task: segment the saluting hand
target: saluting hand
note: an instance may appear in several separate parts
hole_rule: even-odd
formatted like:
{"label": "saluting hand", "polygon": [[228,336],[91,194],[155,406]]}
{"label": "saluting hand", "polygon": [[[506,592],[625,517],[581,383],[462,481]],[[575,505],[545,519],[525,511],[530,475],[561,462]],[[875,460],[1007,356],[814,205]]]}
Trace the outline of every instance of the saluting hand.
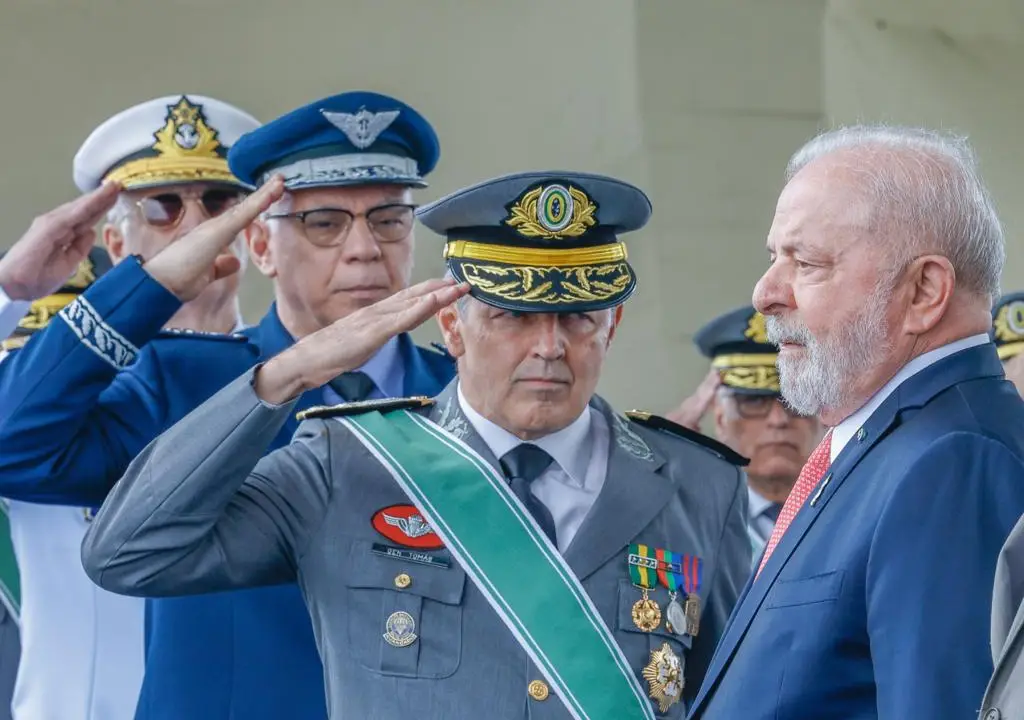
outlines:
{"label": "saluting hand", "polygon": [[712,368],[692,395],[684,400],[676,409],[666,415],[666,418],[683,426],[696,431],[700,431],[700,423],[712,404],[715,397],[715,393],[721,382],[719,373],[716,369]]}
{"label": "saluting hand", "polygon": [[35,300],[55,292],[73,275],[78,265],[88,254],[96,240],[95,225],[114,204],[121,189],[117,183],[107,183],[96,189],[35,218],[26,232],[0,260],[0,287],[11,299],[29,301]]}
{"label": "saluting hand", "polygon": [[353,370],[363,365],[391,338],[415,328],[442,309],[469,292],[469,284],[457,284],[451,279],[433,279],[419,283],[367,307],[361,309],[304,338],[266,363],[257,374],[255,387],[258,397],[271,404],[281,404],[299,396],[304,391],[322,386],[342,373]]}
{"label": "saluting hand", "polygon": [[233,255],[225,253],[232,240],[274,202],[280,198],[284,189],[283,178],[276,174],[260,188],[223,214],[207,220],[167,247],[145,263],[144,267],[151,276],[184,303],[192,300],[214,281],[230,276],[240,269],[240,261]]}

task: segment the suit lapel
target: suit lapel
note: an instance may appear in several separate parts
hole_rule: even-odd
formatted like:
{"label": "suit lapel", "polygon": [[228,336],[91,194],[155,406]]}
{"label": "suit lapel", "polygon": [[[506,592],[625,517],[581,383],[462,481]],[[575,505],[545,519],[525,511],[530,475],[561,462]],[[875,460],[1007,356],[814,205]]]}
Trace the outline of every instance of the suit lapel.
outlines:
{"label": "suit lapel", "polygon": [[595,397],[590,405],[606,420],[610,433],[607,472],[603,488],[565,553],[565,559],[581,582],[605,564],[610,558],[623,553],[623,549],[658,515],[672,496],[675,488],[672,482],[656,472],[665,464],[665,459],[661,456],[630,428],[627,420],[613,411],[602,399]]}
{"label": "suit lapel", "polygon": [[824,509],[866,453],[897,425],[903,412],[922,407],[939,393],[959,382],[1002,373],[993,345],[984,345],[961,351],[938,362],[905,381],[873,412],[857,434],[840,453],[808,501],[800,510],[757,579],[750,579],[723,634],[692,710],[693,717],[715,687],[778,576]]}

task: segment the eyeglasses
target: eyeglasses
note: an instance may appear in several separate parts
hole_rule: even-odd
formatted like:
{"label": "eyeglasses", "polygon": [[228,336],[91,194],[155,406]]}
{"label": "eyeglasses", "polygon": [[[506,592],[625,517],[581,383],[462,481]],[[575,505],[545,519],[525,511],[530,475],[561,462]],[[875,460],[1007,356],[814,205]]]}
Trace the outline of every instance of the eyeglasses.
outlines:
{"label": "eyeglasses", "polygon": [[747,395],[735,393],[730,393],[730,397],[734,400],[738,413],[742,419],[763,419],[769,415],[777,403],[791,418],[798,418],[802,417],[786,404],[781,397],[773,395]]}
{"label": "eyeglasses", "polygon": [[265,216],[266,219],[295,219],[301,224],[306,239],[311,243],[320,247],[340,246],[347,239],[356,218],[364,218],[371,232],[377,240],[383,243],[394,243],[406,239],[412,231],[416,206],[407,204],[389,204],[373,208],[364,213],[355,214],[343,209],[331,208],[322,208],[292,213],[272,214]]}
{"label": "eyeglasses", "polygon": [[185,200],[197,201],[204,215],[208,218],[216,217],[240,202],[243,194],[237,190],[221,188],[212,188],[200,193],[185,193],[171,192],[145,197],[134,203],[139,209],[143,220],[152,227],[167,229],[178,225],[185,213]]}

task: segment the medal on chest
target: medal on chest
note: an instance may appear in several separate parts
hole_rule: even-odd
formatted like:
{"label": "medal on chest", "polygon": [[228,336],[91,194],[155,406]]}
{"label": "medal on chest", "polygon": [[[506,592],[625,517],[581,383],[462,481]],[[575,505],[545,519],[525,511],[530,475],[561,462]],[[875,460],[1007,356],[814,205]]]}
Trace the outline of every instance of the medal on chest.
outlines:
{"label": "medal on chest", "polygon": [[700,593],[704,562],[697,556],[677,553],[641,544],[630,544],[628,562],[631,581],[641,592],[641,598],[632,607],[632,618],[637,628],[645,632],[651,632],[659,627],[662,617],[662,610],[650,596],[650,590],[660,584],[668,590],[669,601],[664,613],[667,630],[674,634],[696,636],[699,630],[699,623],[701,608]]}
{"label": "medal on chest", "polygon": [[657,563],[653,549],[648,546],[640,544],[630,544],[628,555],[628,564],[630,576],[633,585],[641,590],[641,598],[634,603],[631,614],[635,626],[643,632],[650,632],[654,630],[660,625],[662,616],[661,610],[656,601],[650,598],[649,590],[657,585],[656,569]]}

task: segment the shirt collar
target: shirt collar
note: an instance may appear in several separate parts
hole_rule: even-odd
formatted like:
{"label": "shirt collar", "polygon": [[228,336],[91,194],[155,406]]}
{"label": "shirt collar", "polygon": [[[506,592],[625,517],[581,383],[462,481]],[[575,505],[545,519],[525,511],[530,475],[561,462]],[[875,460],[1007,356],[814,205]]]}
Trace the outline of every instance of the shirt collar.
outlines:
{"label": "shirt collar", "polygon": [[359,369],[368,375],[385,397],[403,397],[403,365],[399,345],[399,337],[393,337]]}
{"label": "shirt collar", "polygon": [[[530,442],[547,451],[563,471],[570,485],[580,488],[585,488],[587,471],[590,462],[591,448],[593,443],[591,427],[592,422],[591,411],[589,404],[575,421],[563,429]],[[525,442],[479,413],[471,407],[464,395],[460,384],[457,388],[457,393],[460,407],[474,429],[498,459],[519,445]]]}
{"label": "shirt collar", "polygon": [[773,503],[759,494],[748,485],[747,487],[748,495],[748,517],[751,519],[756,519]]}
{"label": "shirt collar", "polygon": [[877,392],[858,410],[836,425],[832,431],[830,461],[834,462],[837,456],[874,412],[903,382],[935,363],[959,351],[988,343],[991,339],[988,334],[979,334],[954,341],[916,357],[900,369],[894,377]]}

